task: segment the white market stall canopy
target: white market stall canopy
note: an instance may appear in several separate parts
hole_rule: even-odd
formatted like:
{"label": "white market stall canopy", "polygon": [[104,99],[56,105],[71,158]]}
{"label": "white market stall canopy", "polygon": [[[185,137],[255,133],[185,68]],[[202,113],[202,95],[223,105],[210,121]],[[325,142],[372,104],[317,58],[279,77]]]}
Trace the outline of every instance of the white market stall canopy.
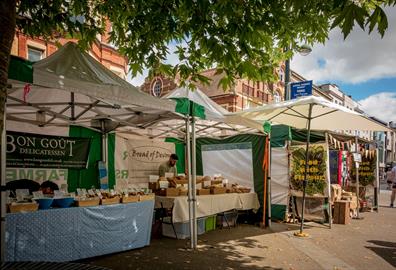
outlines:
{"label": "white market stall canopy", "polygon": [[90,126],[92,119],[105,119],[112,120],[112,128],[119,126],[130,126],[139,127],[144,124],[151,123],[165,119],[172,119],[181,117],[174,113],[176,102],[169,100],[161,100],[153,97],[141,91],[116,75],[97,61],[87,53],[79,50],[76,44],[69,42],[53,54],[46,58],[32,65],[33,80],[30,85],[24,81],[10,79],[9,83],[12,87],[8,89],[7,110],[7,120],[23,122],[41,126],[64,126],[72,124]]}
{"label": "white market stall canopy", "polygon": [[[306,129],[310,119],[311,121],[311,130],[353,130],[376,131],[388,131],[388,128],[361,114],[336,104],[330,102],[320,97],[310,96],[263,106],[254,108],[237,113],[231,114],[231,117],[236,116],[242,116],[252,120],[262,122],[269,121],[278,124],[282,124],[301,129]],[[310,106],[312,108],[311,117],[309,117]]]}
{"label": "white market stall canopy", "polygon": [[[192,90],[182,87],[176,89],[161,99],[164,100],[173,100],[177,101],[178,105],[187,105],[184,103],[193,103],[197,106],[203,108],[196,114],[196,135],[199,136],[211,137],[230,136],[243,133],[257,133],[262,135],[262,125],[258,122],[236,116],[228,117],[229,112],[213,101],[198,88]],[[168,137],[169,136],[184,138],[186,129],[184,120],[169,120],[165,121],[159,121],[152,124],[144,125],[145,130],[134,130],[134,132],[145,135],[152,138]],[[177,105],[176,111],[181,112]],[[127,130],[132,131],[128,126]]]}

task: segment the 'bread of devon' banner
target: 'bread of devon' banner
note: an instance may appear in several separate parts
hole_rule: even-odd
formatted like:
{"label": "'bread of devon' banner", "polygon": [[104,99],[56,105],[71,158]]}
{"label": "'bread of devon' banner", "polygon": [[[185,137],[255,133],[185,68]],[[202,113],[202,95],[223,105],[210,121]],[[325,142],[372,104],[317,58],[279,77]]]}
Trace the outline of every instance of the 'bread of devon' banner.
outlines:
{"label": "'bread of devon' banner", "polygon": [[50,136],[38,134],[14,132],[9,131],[7,132],[6,165],[8,167],[23,167],[46,168],[61,168],[82,169],[86,168],[87,161],[90,147],[90,138],[63,137],[59,136]]}

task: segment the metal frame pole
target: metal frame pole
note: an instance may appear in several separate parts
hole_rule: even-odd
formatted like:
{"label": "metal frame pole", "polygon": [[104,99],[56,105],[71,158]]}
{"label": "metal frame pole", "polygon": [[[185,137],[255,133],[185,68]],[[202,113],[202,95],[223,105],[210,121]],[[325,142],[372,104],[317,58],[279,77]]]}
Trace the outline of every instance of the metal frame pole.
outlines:
{"label": "metal frame pole", "polygon": [[[285,64],[285,77],[284,94],[284,99],[285,101],[289,99],[289,91],[290,75],[290,59],[286,59]],[[288,48],[286,48],[285,51],[286,52],[290,49]]]}
{"label": "metal frame pole", "polygon": [[192,187],[191,166],[191,151],[190,130],[190,120],[188,115],[186,118],[186,150],[187,162],[187,166],[188,176],[187,174],[188,180],[188,197],[189,217],[190,238],[190,246],[193,250],[194,246],[193,239],[194,237],[193,232],[194,234],[193,223],[193,217],[192,210],[193,212],[192,205]]}
{"label": "metal frame pole", "polygon": [[302,209],[301,218],[300,231],[300,235],[303,235],[304,214],[305,206],[306,192],[307,178],[308,166],[309,156],[308,158],[309,152],[310,138],[311,128],[311,124],[312,110],[313,104],[310,104],[309,107],[308,124],[307,133],[306,146],[305,168],[303,186],[303,190]]}
{"label": "metal frame pole", "polygon": [[[331,230],[332,226],[332,207],[331,196],[330,181],[330,172],[329,170],[325,170],[327,171],[328,189],[328,207],[329,223],[329,227]],[[327,168],[330,168],[329,163],[329,155],[330,157],[329,150],[328,134],[329,133],[325,132],[325,138],[327,150],[326,149],[327,155],[327,160],[326,164]]]}
{"label": "metal frame pole", "polygon": [[380,187],[379,170],[379,150],[380,149],[376,148],[376,187],[374,188],[375,192],[375,199],[374,197],[375,205],[375,209],[377,213],[379,210],[379,193]]}
{"label": "metal frame pole", "polygon": [[196,117],[192,116],[191,127],[192,125],[192,145],[191,149],[192,159],[192,199],[193,229],[193,248],[195,249],[197,246],[197,227],[196,210],[197,206],[196,201],[196,144],[195,123],[195,118]]}
{"label": "metal frame pole", "polygon": [[271,188],[271,155],[272,151],[271,146],[271,135],[270,133],[266,136],[268,136],[268,160],[267,167],[268,173],[267,177],[268,187],[267,191],[268,193],[268,204],[267,202],[268,208],[268,227],[270,228],[272,227],[271,220],[271,201],[272,197]]}
{"label": "metal frame pole", "polygon": [[[355,160],[356,178],[356,187],[357,205],[357,219],[360,219],[360,193],[359,176],[359,166],[358,166],[356,161]],[[358,153],[358,137],[356,134],[355,139],[355,151],[357,155]]]}
{"label": "metal frame pole", "polygon": [[[1,262],[5,262],[5,253],[6,245],[5,241],[6,223],[6,191],[5,187],[6,183],[5,178],[6,172],[5,174],[6,166],[6,109],[4,109],[3,124],[3,130],[1,134],[1,176],[0,174],[1,180],[1,208],[0,206],[1,214]],[[4,105],[4,108],[6,108],[6,105]]]}

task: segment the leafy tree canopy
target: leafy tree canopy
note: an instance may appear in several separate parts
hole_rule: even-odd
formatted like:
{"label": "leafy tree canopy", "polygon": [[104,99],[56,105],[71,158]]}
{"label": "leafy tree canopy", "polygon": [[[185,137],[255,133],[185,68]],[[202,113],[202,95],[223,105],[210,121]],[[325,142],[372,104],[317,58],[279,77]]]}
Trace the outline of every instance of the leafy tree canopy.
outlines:
{"label": "leafy tree canopy", "polygon": [[[255,80],[274,80],[274,68],[283,60],[291,57],[301,44],[311,45],[317,42],[325,43],[331,28],[340,27],[346,39],[355,25],[372,32],[375,28],[382,37],[389,25],[383,7],[396,4],[396,0],[331,0],[327,1],[319,0],[191,0],[146,0],[142,1],[122,0],[21,0],[17,6],[17,25],[23,32],[35,36],[39,35],[49,37],[59,34],[79,35],[81,44],[86,47],[94,40],[97,33],[103,33],[106,19],[111,22],[111,42],[128,58],[133,76],[147,68],[171,76],[180,76],[181,80],[200,81],[208,81],[198,72],[208,68],[215,67],[226,76],[219,82],[224,88],[231,85],[236,77],[245,77]],[[164,63],[169,53],[175,53],[181,62],[174,66]],[[169,51],[174,47],[175,52]]]}

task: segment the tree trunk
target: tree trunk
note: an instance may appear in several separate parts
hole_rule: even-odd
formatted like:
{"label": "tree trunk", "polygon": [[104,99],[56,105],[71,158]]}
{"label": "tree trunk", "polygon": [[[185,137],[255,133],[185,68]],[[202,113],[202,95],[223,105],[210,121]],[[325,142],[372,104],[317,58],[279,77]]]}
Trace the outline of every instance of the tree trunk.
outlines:
{"label": "tree trunk", "polygon": [[[5,105],[7,94],[7,89],[8,69],[12,44],[14,38],[16,25],[16,0],[1,0],[0,3],[0,138],[4,131],[4,119]],[[1,191],[1,202],[0,206],[1,212],[1,261],[3,262],[5,258],[5,191]],[[0,174],[2,190],[5,183],[3,176],[6,173],[2,171],[6,166],[0,166]],[[0,139],[0,165],[6,162],[3,158],[2,154],[2,148],[6,146],[3,146]]]}

